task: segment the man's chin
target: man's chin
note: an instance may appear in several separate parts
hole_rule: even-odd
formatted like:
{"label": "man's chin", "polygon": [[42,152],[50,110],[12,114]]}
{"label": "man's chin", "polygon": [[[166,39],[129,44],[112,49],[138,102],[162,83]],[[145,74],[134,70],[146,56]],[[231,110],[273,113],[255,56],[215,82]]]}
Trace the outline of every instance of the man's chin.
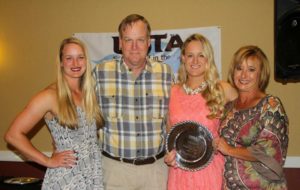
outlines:
{"label": "man's chin", "polygon": [[125,62],[130,63],[132,65],[141,65],[145,63],[146,59],[127,59],[127,62],[125,59]]}

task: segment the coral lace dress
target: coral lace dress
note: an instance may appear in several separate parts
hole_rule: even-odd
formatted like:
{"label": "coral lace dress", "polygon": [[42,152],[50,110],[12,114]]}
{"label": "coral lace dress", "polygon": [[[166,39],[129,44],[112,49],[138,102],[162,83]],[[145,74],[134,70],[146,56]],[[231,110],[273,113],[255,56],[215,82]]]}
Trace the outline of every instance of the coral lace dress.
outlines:
{"label": "coral lace dress", "polygon": [[[206,117],[209,113],[209,109],[206,105],[206,101],[201,94],[191,95],[187,95],[184,91],[182,87],[178,85],[174,85],[171,90],[171,94],[169,110],[169,119],[171,126],[183,121],[194,121],[199,123],[206,127],[212,134],[214,138],[218,136],[219,119],[209,119]],[[211,163],[202,169],[197,171],[186,171],[180,168],[176,168],[170,167],[169,169],[168,186],[168,190],[218,190],[222,189],[222,180],[224,164],[224,157],[219,153],[213,156]]]}

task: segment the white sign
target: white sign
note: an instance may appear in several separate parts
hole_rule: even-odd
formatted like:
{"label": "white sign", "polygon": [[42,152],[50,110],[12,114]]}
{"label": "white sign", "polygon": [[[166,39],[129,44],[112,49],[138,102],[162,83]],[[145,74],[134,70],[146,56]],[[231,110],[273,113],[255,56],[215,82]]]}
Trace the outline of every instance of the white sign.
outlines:
{"label": "white sign", "polygon": [[[180,48],[185,39],[192,34],[199,33],[205,36],[211,43],[214,50],[215,62],[218,70],[221,75],[221,42],[220,27],[202,27],[200,28],[179,29],[167,30],[157,30],[151,32],[151,46],[149,52],[149,57],[155,60],[163,62],[170,65],[175,73],[177,73],[179,67],[180,61]],[[121,56],[121,52],[119,49],[119,40],[118,33],[75,33],[74,36],[78,38],[84,42],[87,46],[90,58],[93,64],[98,64],[105,60],[117,58]]]}

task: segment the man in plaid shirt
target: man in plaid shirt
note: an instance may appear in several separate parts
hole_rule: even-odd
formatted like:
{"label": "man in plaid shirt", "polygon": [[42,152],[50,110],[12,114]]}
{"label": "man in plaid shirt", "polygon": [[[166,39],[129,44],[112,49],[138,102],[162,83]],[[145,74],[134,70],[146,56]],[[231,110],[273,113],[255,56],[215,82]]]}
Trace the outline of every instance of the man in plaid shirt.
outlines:
{"label": "man in plaid shirt", "polygon": [[96,66],[94,73],[97,83],[96,89],[99,102],[105,121],[105,125],[102,130],[103,134],[101,138],[103,150],[104,185],[107,190],[129,190],[133,189],[150,190],[161,190],[166,189],[167,177],[167,167],[161,158],[164,156],[164,142],[166,134],[166,118],[168,110],[171,82],[172,84],[173,74],[170,67],[166,64],[154,61],[147,58],[148,50],[150,46],[150,35],[151,29],[147,20],[142,15],[132,14],[123,19],[119,26],[119,45],[122,51],[122,59],[107,61]]}

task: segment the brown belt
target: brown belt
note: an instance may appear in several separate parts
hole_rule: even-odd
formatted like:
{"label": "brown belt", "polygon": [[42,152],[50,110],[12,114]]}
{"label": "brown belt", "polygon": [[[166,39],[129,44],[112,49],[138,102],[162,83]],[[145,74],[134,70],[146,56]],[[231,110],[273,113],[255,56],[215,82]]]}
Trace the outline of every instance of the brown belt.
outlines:
{"label": "brown belt", "polygon": [[116,157],[112,156],[108,153],[104,151],[102,151],[102,155],[109,158],[119,161],[132,164],[136,165],[140,165],[151,164],[155,162],[157,160],[161,158],[165,155],[165,151],[163,151],[160,153],[154,156],[146,158],[141,158],[131,159]]}

